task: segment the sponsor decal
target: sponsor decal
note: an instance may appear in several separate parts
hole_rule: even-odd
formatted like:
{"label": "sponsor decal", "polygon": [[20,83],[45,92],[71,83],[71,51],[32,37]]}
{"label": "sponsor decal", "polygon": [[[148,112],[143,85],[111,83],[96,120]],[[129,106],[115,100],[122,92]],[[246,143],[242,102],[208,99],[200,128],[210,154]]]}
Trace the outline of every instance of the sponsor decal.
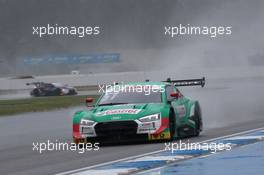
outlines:
{"label": "sponsor decal", "polygon": [[116,109],[112,110],[108,110],[96,113],[97,115],[102,116],[107,115],[122,114],[137,114],[142,110],[140,109]]}
{"label": "sponsor decal", "polygon": [[149,134],[149,135],[148,139],[151,140],[157,140],[166,139],[170,139],[170,132],[168,131],[164,131],[164,132],[157,134]]}
{"label": "sponsor decal", "polygon": [[116,116],[112,117],[112,120],[120,120],[121,118],[121,116]]}

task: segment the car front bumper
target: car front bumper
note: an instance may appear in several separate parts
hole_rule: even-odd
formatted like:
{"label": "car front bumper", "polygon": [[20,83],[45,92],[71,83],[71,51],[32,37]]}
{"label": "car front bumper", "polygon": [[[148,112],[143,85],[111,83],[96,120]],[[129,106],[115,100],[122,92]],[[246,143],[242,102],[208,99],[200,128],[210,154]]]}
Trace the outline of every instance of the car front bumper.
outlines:
{"label": "car front bumper", "polygon": [[92,142],[96,141],[101,142],[110,142],[133,141],[142,141],[163,140],[167,140],[171,138],[170,133],[168,120],[167,118],[163,118],[162,117],[161,122],[155,130],[153,133],[153,129],[147,130],[142,130],[142,124],[135,120],[134,122],[133,120],[123,121],[105,122],[97,123],[91,127],[88,128],[84,126],[77,124],[73,126],[73,137],[75,142]]}

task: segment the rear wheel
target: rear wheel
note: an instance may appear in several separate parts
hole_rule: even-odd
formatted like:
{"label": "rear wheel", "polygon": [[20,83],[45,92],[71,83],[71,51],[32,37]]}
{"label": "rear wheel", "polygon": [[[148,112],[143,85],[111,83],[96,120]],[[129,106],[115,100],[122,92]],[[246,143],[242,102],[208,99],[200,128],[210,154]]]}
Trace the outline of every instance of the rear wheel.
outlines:
{"label": "rear wheel", "polygon": [[169,124],[170,136],[170,140],[173,140],[175,134],[175,130],[176,124],[175,115],[173,110],[170,110],[169,120]]}
{"label": "rear wheel", "polygon": [[194,119],[195,123],[194,136],[199,136],[201,131],[202,131],[202,123],[201,112],[200,107],[198,102],[195,106],[195,112]]}
{"label": "rear wheel", "polygon": [[40,93],[39,89],[35,88],[37,89],[32,90],[31,95],[37,97],[41,96],[40,95]]}

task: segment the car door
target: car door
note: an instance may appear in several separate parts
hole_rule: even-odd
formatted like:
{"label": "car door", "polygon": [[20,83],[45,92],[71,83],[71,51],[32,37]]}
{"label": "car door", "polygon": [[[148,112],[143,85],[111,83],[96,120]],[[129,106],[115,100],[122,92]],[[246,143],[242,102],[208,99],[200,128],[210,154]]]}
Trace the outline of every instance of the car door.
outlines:
{"label": "car door", "polygon": [[[184,97],[181,93],[175,86],[171,85],[170,85],[166,87],[166,93],[168,101],[170,101],[171,105],[173,108],[175,113],[176,119],[176,123],[179,124],[184,117],[185,117],[187,112],[186,113],[187,107],[188,99]],[[178,98],[169,97],[172,92],[174,92],[178,93]]]}

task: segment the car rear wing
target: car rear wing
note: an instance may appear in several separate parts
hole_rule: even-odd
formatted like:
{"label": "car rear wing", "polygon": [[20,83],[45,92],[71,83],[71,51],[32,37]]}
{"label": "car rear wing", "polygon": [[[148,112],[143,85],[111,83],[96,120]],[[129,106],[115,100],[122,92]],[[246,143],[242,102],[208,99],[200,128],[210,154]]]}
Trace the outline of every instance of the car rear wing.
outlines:
{"label": "car rear wing", "polygon": [[29,83],[26,83],[26,85],[30,85],[43,84],[45,82],[33,82]]}
{"label": "car rear wing", "polygon": [[202,79],[192,79],[176,80],[172,80],[169,78],[165,81],[163,82],[169,82],[173,83],[176,86],[199,86],[204,87],[205,83],[205,77],[200,78]]}
{"label": "car rear wing", "polygon": [[32,85],[36,87],[40,87],[42,85],[46,83],[43,82],[33,82],[29,83],[26,83],[27,87],[28,86]]}

